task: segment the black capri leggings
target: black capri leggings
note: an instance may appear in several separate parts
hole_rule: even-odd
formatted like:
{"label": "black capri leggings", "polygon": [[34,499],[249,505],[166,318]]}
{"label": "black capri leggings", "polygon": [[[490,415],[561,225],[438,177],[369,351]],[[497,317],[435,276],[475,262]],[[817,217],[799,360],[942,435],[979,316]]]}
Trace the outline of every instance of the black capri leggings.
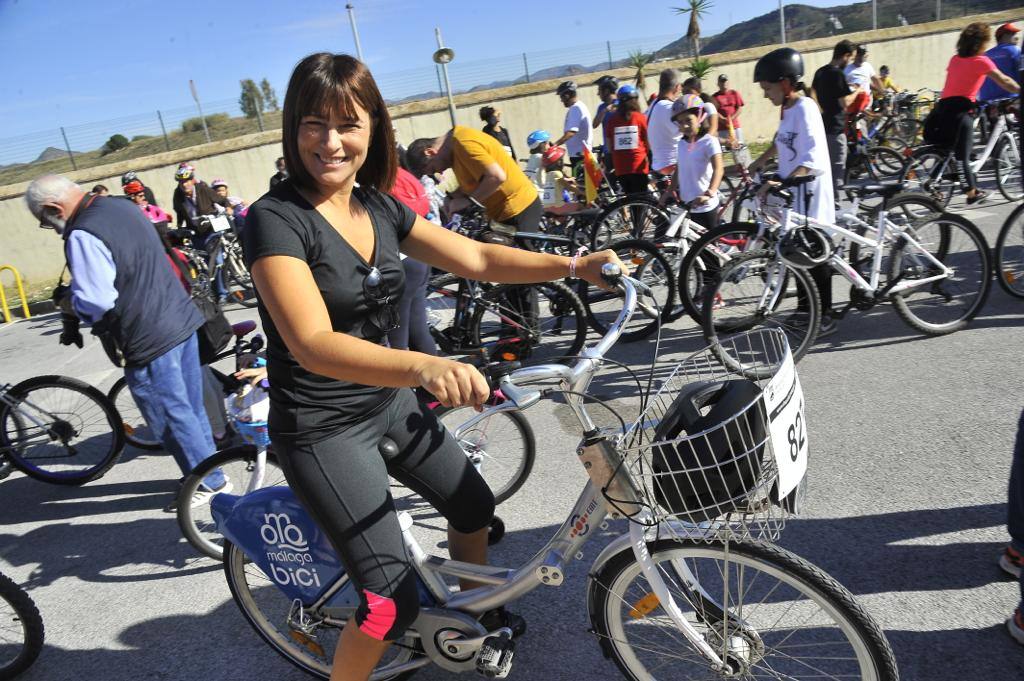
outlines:
{"label": "black capri leggings", "polygon": [[[495,502],[490,489],[454,439],[428,408],[420,403],[410,389],[401,389],[384,408],[329,438],[313,444],[294,445],[276,438],[274,442],[286,479],[301,503],[330,539],[359,594],[360,602],[355,617],[360,630],[378,640],[397,640],[419,614],[419,595],[416,576],[406,550],[389,487],[389,475],[416,492],[444,515],[455,530],[469,534],[487,527],[493,517]],[[399,454],[386,460],[377,447],[384,435],[396,442]]]}
{"label": "black capri leggings", "polygon": [[402,262],[405,275],[405,288],[398,303],[400,322],[399,327],[387,333],[389,345],[397,349],[406,349],[431,355],[437,355],[437,347],[430,331],[427,319],[426,288],[430,274],[430,266],[407,256]]}

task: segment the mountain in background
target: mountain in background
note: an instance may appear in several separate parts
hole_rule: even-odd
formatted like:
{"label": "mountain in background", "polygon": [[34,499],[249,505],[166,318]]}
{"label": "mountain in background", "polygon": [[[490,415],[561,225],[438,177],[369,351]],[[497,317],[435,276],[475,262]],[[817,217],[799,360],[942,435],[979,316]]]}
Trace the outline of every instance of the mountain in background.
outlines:
{"label": "mountain in background", "polygon": [[[34,163],[52,160],[65,157],[67,156],[67,151],[64,149],[56,148],[51,146],[42,151],[38,157],[32,162]],[[79,154],[82,152],[71,152],[74,154]]]}
{"label": "mountain in background", "polygon": [[[787,43],[797,41],[872,29],[872,9],[871,1],[824,8],[798,4],[785,5]],[[701,54],[709,54],[743,49],[779,42],[779,12],[776,10],[732,26],[721,33],[706,38],[702,41]],[[898,17],[901,13],[911,25],[935,20],[935,0],[877,0],[878,26],[883,27],[899,26]],[[973,0],[969,3],[942,3],[942,19],[1002,10],[1019,6],[1019,2],[1004,0]],[[655,58],[681,57],[690,53],[690,43],[684,36],[656,51]],[[829,19],[833,15],[843,26],[838,32]]]}

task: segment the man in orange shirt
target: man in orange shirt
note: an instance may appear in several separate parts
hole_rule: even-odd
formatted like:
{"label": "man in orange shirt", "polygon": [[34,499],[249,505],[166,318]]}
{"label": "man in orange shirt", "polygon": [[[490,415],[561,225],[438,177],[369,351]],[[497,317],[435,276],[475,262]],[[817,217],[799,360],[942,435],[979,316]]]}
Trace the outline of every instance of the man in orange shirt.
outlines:
{"label": "man in orange shirt", "polygon": [[447,207],[448,212],[457,212],[475,204],[483,208],[490,219],[526,231],[536,231],[540,226],[543,209],[537,190],[516,162],[493,137],[473,128],[457,126],[440,137],[416,139],[407,149],[408,163],[413,174],[418,176],[439,173],[452,167],[460,189],[448,198]]}

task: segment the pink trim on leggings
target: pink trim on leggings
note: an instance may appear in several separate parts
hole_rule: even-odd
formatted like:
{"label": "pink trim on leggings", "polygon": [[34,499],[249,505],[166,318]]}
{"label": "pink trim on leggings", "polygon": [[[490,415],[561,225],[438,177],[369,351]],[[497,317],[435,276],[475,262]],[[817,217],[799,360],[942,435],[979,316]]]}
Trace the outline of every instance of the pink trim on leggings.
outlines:
{"label": "pink trim on leggings", "polygon": [[363,590],[367,601],[367,614],[364,620],[359,626],[362,632],[377,640],[384,641],[397,619],[397,610],[394,600]]}

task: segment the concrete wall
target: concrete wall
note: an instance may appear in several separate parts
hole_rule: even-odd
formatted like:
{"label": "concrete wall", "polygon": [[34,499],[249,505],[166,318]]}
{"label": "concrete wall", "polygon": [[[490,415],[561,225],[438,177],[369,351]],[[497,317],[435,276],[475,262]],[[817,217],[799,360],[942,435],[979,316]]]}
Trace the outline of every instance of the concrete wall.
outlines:
{"label": "concrete wall", "polygon": [[[208,181],[221,176],[229,182],[232,193],[251,201],[266,191],[269,177],[274,171],[273,162],[280,154],[280,131],[270,131],[73,173],[71,177],[87,188],[99,182],[119,192],[119,175],[130,169],[137,170],[143,181],[155,191],[158,202],[169,209],[175,166],[185,158],[196,163],[200,177]],[[1023,16],[1024,10],[1020,9],[946,21],[851,34],[843,37],[869,45],[869,61],[877,68],[888,63],[895,82],[906,89],[942,88],[946,64],[954,52],[958,32],[970,21],[987,21],[995,25]],[[0,187],[0,265],[10,263],[19,268],[31,288],[38,288],[56,278],[63,265],[61,242],[52,232],[40,230],[26,209],[22,197],[26,184]],[[504,122],[512,133],[520,156],[525,155],[525,137],[532,129],[545,128],[555,136],[561,132],[565,112],[553,91],[558,81],[546,81],[457,96],[457,120],[462,125],[481,126],[476,110],[484,104],[496,105],[504,111]],[[741,119],[747,141],[771,139],[780,115],[763,97],[751,76],[757,58],[776,46],[768,46],[710,56],[715,68],[706,83],[711,88],[719,72],[725,72],[748,102]],[[415,138],[440,135],[450,126],[446,100],[437,99],[396,106],[392,110],[400,141],[407,144]],[[834,37],[791,44],[804,54],[808,84],[815,70],[830,59]],[[597,107],[596,88],[590,86],[600,73],[576,75],[582,98],[593,111]],[[685,60],[653,64],[647,74],[648,92],[657,87],[657,72],[668,66],[686,67]],[[621,78],[633,77],[629,69],[612,72]]]}

